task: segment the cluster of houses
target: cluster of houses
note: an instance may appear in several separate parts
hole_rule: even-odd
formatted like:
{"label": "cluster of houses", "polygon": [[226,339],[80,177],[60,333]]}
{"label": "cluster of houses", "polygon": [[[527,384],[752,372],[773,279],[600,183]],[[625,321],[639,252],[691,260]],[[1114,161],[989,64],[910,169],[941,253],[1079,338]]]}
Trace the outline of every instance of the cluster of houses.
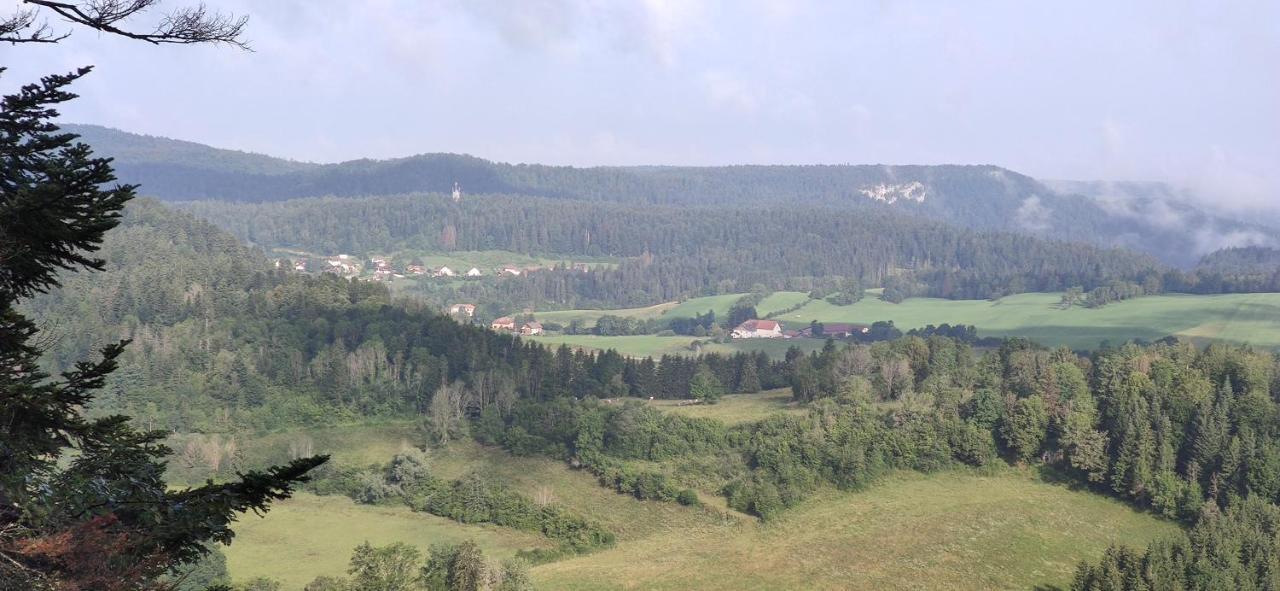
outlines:
{"label": "cluster of houses", "polygon": [[374,266],[372,281],[386,281],[395,278],[404,278],[403,274],[397,273],[392,269],[389,260],[381,257],[377,257],[370,259]]}
{"label": "cluster of houses", "polygon": [[821,334],[814,334],[815,327],[811,326],[800,330],[784,330],[781,324],[774,320],[751,319],[740,324],[731,333],[731,338],[738,339],[765,338],[837,338],[841,339],[867,335],[871,329],[870,325],[849,323],[827,323],[820,325]]}
{"label": "cluster of houses", "polygon": [[345,276],[353,276],[359,274],[361,269],[360,265],[349,255],[340,254],[333,257],[330,257],[325,260],[326,266],[322,271]]}
{"label": "cluster of houses", "polygon": [[509,332],[525,336],[531,336],[543,334],[543,326],[538,321],[531,321],[523,323],[518,326],[514,318],[509,316],[505,316],[494,320],[490,325],[490,328],[495,331],[502,331]]}
{"label": "cluster of houses", "polygon": [[452,269],[446,265],[435,269],[431,269],[420,265],[409,265],[407,269],[410,274],[419,276],[428,275],[432,277],[441,278],[456,277],[460,276],[472,278],[485,276],[480,269],[473,267],[465,272],[461,273]]}

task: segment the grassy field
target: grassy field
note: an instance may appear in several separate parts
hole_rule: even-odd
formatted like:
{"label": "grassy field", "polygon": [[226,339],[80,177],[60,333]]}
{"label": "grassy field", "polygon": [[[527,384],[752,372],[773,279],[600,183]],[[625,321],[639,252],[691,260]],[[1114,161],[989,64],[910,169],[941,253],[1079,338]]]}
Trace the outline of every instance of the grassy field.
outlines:
{"label": "grassy field", "polygon": [[301,493],[295,498],[279,503],[264,517],[246,516],[234,527],[237,535],[233,543],[225,549],[229,571],[237,582],[262,575],[282,581],[285,590],[297,591],[319,575],[344,575],[353,547],[366,541],[376,545],[405,542],[425,551],[433,544],[458,543],[471,538],[491,557],[505,558],[513,556],[520,549],[554,546],[546,538],[533,533],[485,525],[465,525],[443,518],[411,511],[406,507],[359,506],[346,497],[321,497]]}
{"label": "grassy field", "polygon": [[[821,492],[767,525],[724,510],[722,499],[702,490],[710,508],[691,508],[672,503],[642,502],[600,487],[587,472],[572,470],[560,459],[514,457],[500,450],[464,441],[430,452],[433,473],[452,479],[474,470],[492,475],[532,498],[561,505],[601,523],[619,536],[616,548],[535,567],[533,573],[541,589],[957,589],[1030,588],[1034,585],[1066,585],[1077,559],[1095,559],[1114,541],[1140,546],[1153,537],[1173,533],[1177,528],[1105,497],[1043,482],[1029,472],[1003,467],[986,476],[965,470],[929,475],[902,473],[859,493]],[[343,498],[303,495],[279,505],[264,518],[247,517],[237,526],[238,538],[227,550],[230,571],[236,581],[264,575],[282,580],[286,590],[296,590],[318,575],[342,573],[353,546],[366,541],[380,545],[402,540],[425,550],[430,544],[475,539],[491,556],[506,557],[523,548],[547,546],[547,540],[531,533],[489,526],[465,525],[401,508],[359,506]],[[716,406],[673,407],[662,404],[664,410],[734,422],[753,420],[774,412],[795,412],[783,390],[750,395],[732,395]],[[392,448],[405,433],[392,426],[369,426],[361,436],[351,427],[345,435],[348,458],[371,458]]]}
{"label": "grassy field", "polygon": [[536,567],[533,574],[543,588],[573,590],[628,589],[780,589],[1022,589],[1069,585],[1076,561],[1096,558],[1113,542],[1141,545],[1156,537],[1174,534],[1176,526],[1130,509],[1117,501],[1044,482],[1009,468],[989,477],[961,471],[931,475],[901,474],[864,492],[848,493],[828,491],[811,498],[773,522],[688,528],[665,536],[652,536],[597,553]]}
{"label": "grassy field", "polygon": [[[593,326],[598,318],[605,315],[611,315],[646,320],[656,318],[674,318],[693,317],[713,310],[719,318],[725,316],[732,304],[742,297],[742,293],[692,298],[682,302],[669,302],[645,307],[605,310],[595,310],[583,309],[577,310],[537,312],[536,317],[543,322],[554,322],[566,325],[575,320],[582,322],[585,327]],[[782,302],[789,301],[789,297],[784,296],[777,301]],[[792,304],[786,304],[778,308],[784,308]]]}
{"label": "grassy field", "polygon": [[546,335],[533,338],[538,342],[552,346],[566,344],[572,347],[598,350],[615,349],[624,355],[639,357],[673,354],[691,355],[710,352],[730,354],[742,351],[763,351],[775,359],[782,358],[789,347],[796,346],[807,352],[821,349],[825,342],[818,339],[752,339],[722,343],[706,342],[696,350],[690,347],[691,343],[706,340],[687,336],[667,336],[647,335],[625,336],[565,335]]}
{"label": "grassy field", "polygon": [[587,327],[593,326],[599,317],[606,315],[611,315],[646,320],[662,316],[679,305],[675,301],[646,307],[609,310],[577,310],[538,312],[534,315],[540,322],[555,322],[566,326],[573,321],[577,320]]}
{"label": "grassy field", "polygon": [[731,425],[757,421],[779,412],[801,414],[805,412],[804,407],[793,402],[791,390],[785,388],[750,394],[726,394],[719,403],[712,405],[681,405],[679,400],[656,400],[647,402],[658,409],[691,417],[712,418]]}
{"label": "grassy field", "polygon": [[1280,294],[1172,295],[1151,296],[1115,303],[1096,309],[1077,307],[1066,310],[1059,309],[1060,294],[1033,293],[1010,296],[997,301],[912,298],[900,304],[890,304],[878,299],[868,298],[852,306],[838,307],[823,301],[814,301],[797,311],[778,318],[794,326],[806,325],[812,320],[823,322],[869,322],[892,319],[899,328],[906,329],[946,322],[975,325],[981,335],[1026,337],[1045,344],[1087,348],[1106,340],[1117,342],[1138,338],[1152,340],[1171,335],[1207,340],[1212,339],[1249,343],[1267,348],[1280,347]]}
{"label": "grassy field", "polygon": [[[1172,334],[1198,341],[1221,340],[1271,348],[1280,347],[1280,293],[1250,294],[1149,296],[1092,309],[1077,306],[1068,310],[1059,309],[1060,293],[1035,293],[1010,296],[997,301],[914,298],[893,305],[870,296],[851,306],[835,306],[823,300],[811,300],[799,310],[776,317],[790,328],[802,328],[812,321],[869,323],[891,319],[902,331],[941,323],[976,325],[981,336],[1020,336],[1048,345],[1064,345],[1076,348],[1094,348],[1104,341],[1118,343],[1133,339],[1155,340]],[[695,339],[682,336],[642,336],[620,337],[556,336],[546,340],[595,349],[615,348],[624,354],[638,356],[668,353],[691,353],[687,346]],[[821,341],[805,340],[737,342],[705,345],[703,351],[763,350],[778,358],[793,344],[809,351],[821,347]],[[632,309],[621,312],[640,315],[642,310],[656,310],[665,316],[690,315],[696,310],[722,305],[726,308],[740,296],[716,296],[712,298],[698,298],[679,305],[665,304],[649,309]],[[757,309],[761,315],[808,300],[801,292],[778,292],[767,297]],[[607,312],[595,310],[551,313],[590,322]]]}
{"label": "grassy field", "polygon": [[765,297],[756,307],[757,313],[762,317],[770,315],[777,311],[783,310],[810,301],[808,294],[801,292],[791,292],[782,291],[775,292]]}
{"label": "grassy field", "polygon": [[693,317],[713,310],[717,318],[724,318],[734,303],[741,298],[743,294],[727,294],[722,295],[693,298],[686,300],[667,312],[666,316],[671,318],[686,317]]}

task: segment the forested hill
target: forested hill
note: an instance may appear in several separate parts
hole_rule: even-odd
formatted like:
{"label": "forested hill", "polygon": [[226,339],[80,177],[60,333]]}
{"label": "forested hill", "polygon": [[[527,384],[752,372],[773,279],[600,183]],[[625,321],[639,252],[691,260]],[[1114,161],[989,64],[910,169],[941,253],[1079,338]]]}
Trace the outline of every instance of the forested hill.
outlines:
{"label": "forested hill", "polygon": [[466,194],[502,194],[636,205],[719,206],[803,206],[842,209],[893,209],[973,229],[1014,231],[1051,238],[1133,248],[1152,254],[1171,264],[1189,266],[1207,252],[1243,239],[1244,244],[1267,244],[1272,230],[1201,214],[1183,216],[1187,225],[1169,225],[1167,216],[1145,215],[1085,196],[1055,190],[1027,176],[994,166],[920,166],[850,165],[688,167],[652,166],[583,168],[499,163],[464,155],[428,154],[388,160],[359,160],[333,164],[308,164],[166,139],[141,136],[95,126],[67,125],[64,129],[79,134],[100,153],[113,157],[121,180],[142,185],[144,194],[168,201],[205,200],[272,202],[304,197],[333,196],[344,197],[449,191],[457,181]]}
{"label": "forested hill", "polygon": [[650,206],[576,202],[514,195],[479,195],[457,204],[442,194],[411,194],[360,199],[322,198],[263,204],[204,202],[184,204],[187,210],[257,244],[321,252],[369,253],[402,250],[463,251],[496,250],[569,256],[611,256],[625,259],[617,269],[588,272],[548,271],[493,285],[478,281],[473,288],[502,292],[466,293],[467,298],[536,306],[605,307],[648,305],[687,296],[747,290],[758,284],[770,289],[810,290],[814,277],[849,277],[902,294],[971,299],[1028,291],[1056,291],[1079,285],[1089,290],[1116,281],[1159,282],[1164,269],[1152,258],[1129,251],[1104,249],[1085,244],[1050,241],[1008,232],[978,232],[892,211],[872,210],[859,212],[780,207],[740,208]]}

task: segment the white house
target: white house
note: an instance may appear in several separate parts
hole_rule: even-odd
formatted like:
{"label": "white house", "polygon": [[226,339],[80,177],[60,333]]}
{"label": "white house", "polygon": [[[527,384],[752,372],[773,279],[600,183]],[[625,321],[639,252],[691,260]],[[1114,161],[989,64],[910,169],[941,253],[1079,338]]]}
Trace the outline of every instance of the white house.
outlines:
{"label": "white house", "polygon": [[434,274],[435,277],[452,277],[456,276],[456,272],[446,266],[441,266]]}
{"label": "white house", "polygon": [[468,271],[464,274],[468,277],[479,277],[483,275],[483,274],[477,267],[473,267]]}
{"label": "white house", "polygon": [[456,316],[465,316],[469,318],[474,317],[476,306],[472,304],[463,303],[465,304],[454,304],[449,309],[449,314]]}
{"label": "white house", "polygon": [[782,338],[783,336],[781,325],[777,321],[752,319],[744,322],[734,329],[731,334],[731,338]]}

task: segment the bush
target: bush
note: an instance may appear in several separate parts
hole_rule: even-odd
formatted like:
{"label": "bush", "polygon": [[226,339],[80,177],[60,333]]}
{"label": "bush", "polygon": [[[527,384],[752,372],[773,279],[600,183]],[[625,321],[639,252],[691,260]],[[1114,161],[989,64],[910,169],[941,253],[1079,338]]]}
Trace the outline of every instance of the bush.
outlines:
{"label": "bush", "polygon": [[693,489],[686,488],[679,492],[676,497],[676,501],[680,504],[686,506],[698,506],[701,504],[697,494]]}

